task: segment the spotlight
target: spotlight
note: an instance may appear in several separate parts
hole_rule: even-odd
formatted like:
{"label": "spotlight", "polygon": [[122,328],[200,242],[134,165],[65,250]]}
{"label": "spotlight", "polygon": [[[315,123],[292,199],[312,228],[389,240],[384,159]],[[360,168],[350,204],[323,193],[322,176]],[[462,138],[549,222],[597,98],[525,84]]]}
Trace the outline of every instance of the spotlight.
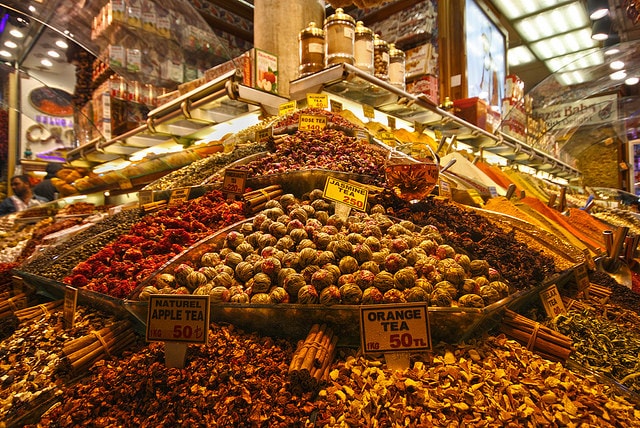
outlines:
{"label": "spotlight", "polygon": [[609,15],[609,6],[607,0],[588,0],[587,3],[588,12],[591,20],[598,20],[608,15]]}
{"label": "spotlight", "polygon": [[611,28],[611,20],[609,16],[605,16],[605,17],[598,20],[593,23],[592,28],[592,39],[600,41],[603,41],[608,39]]}

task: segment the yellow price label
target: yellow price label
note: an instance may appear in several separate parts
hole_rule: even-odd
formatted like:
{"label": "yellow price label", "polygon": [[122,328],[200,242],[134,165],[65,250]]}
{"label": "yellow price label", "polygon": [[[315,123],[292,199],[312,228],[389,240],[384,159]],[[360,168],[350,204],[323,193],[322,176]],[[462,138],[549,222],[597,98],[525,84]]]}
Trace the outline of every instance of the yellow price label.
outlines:
{"label": "yellow price label", "polygon": [[477,204],[482,207],[484,205],[484,201],[482,197],[480,195],[477,190],[473,189],[468,189],[467,192],[473,201]]}
{"label": "yellow price label", "polygon": [[298,129],[302,131],[320,131],[325,129],[327,125],[327,117],[325,116],[312,115],[304,114],[300,114],[299,120],[299,124]]}
{"label": "yellow price label", "polygon": [[239,194],[243,194],[245,189],[245,185],[248,175],[247,171],[239,170],[229,168],[225,170],[222,187],[222,192],[225,193]]}
{"label": "yellow price label", "polygon": [[363,104],[362,107],[363,109],[363,113],[366,118],[370,118],[371,119],[375,118],[375,111],[372,105]]}
{"label": "yellow price label", "polygon": [[394,133],[390,132],[382,132],[378,133],[378,138],[384,143],[388,145],[393,147],[396,143],[396,139]]}
{"label": "yellow price label", "polygon": [[440,180],[439,187],[439,194],[440,196],[448,199],[452,199],[452,194],[450,184],[449,182],[442,180]]}
{"label": "yellow price label", "polygon": [[330,100],[330,102],[331,112],[338,113],[342,112],[343,110],[343,105],[342,103],[335,100]]}
{"label": "yellow price label", "polygon": [[255,141],[259,143],[266,142],[272,137],[273,133],[273,129],[270,125],[269,127],[259,130],[255,132]]}
{"label": "yellow price label", "polygon": [[295,100],[279,105],[278,110],[278,114],[279,116],[283,116],[292,113],[296,110],[297,106],[297,102]]}
{"label": "yellow price label", "polygon": [[190,188],[177,188],[179,189],[174,189],[171,193],[168,205],[171,207],[179,205],[187,201],[190,193]]}
{"label": "yellow price label", "polygon": [[306,98],[307,100],[307,106],[311,108],[317,108],[324,109],[328,108],[329,102],[327,94],[307,94]]}
{"label": "yellow price label", "polygon": [[333,200],[359,210],[363,211],[366,209],[368,194],[368,190],[360,185],[354,184],[330,177],[326,181],[323,196],[327,199]]}
{"label": "yellow price label", "polygon": [[394,129],[396,128],[396,118],[392,116],[387,116],[388,120],[388,124],[389,128]]}

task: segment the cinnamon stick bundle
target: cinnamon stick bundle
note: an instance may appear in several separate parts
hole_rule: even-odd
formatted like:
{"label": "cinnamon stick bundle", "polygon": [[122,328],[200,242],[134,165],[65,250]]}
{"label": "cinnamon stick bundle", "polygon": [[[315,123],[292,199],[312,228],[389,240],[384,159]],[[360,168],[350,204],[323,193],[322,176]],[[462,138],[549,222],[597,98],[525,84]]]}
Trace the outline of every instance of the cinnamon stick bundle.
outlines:
{"label": "cinnamon stick bundle", "polygon": [[0,318],[8,317],[13,316],[15,312],[26,307],[27,303],[27,297],[25,293],[20,293],[16,295],[0,301]]}
{"label": "cinnamon stick bundle", "polygon": [[531,351],[537,353],[545,358],[555,361],[566,361],[573,350],[572,345],[572,340],[568,337],[519,314],[513,311],[507,309],[502,322],[499,328],[502,333],[526,346]]}
{"label": "cinnamon stick bundle", "polygon": [[251,213],[256,213],[264,209],[267,202],[271,200],[279,198],[283,193],[282,189],[280,185],[272,185],[264,188],[246,193],[243,196],[246,206]]}
{"label": "cinnamon stick bundle", "polygon": [[136,339],[136,337],[128,321],[120,321],[97,331],[92,332],[84,336],[72,340],[65,344],[62,351],[65,357],[65,361],[69,364],[71,371],[77,373],[88,370],[92,365],[110,355],[119,353],[134,343]]}
{"label": "cinnamon stick bundle", "polygon": [[289,375],[290,385],[294,393],[299,394],[306,392],[317,392],[322,384],[327,378],[328,370],[334,358],[338,337],[334,335],[332,329],[324,324],[322,325],[314,324],[306,338],[302,343],[299,342],[291,362],[289,369]]}

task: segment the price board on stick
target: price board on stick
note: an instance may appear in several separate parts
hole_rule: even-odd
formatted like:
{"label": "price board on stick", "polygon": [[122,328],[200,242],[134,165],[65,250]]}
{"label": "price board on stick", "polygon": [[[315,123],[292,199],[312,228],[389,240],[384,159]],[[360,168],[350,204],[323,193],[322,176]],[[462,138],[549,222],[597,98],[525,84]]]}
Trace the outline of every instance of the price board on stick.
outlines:
{"label": "price board on stick", "polygon": [[324,109],[328,108],[329,103],[327,94],[313,94],[311,93],[306,95],[307,102],[307,106],[311,108],[315,108]]}
{"label": "price board on stick", "polygon": [[440,180],[439,187],[439,195],[447,199],[452,199],[452,193],[451,188],[449,182],[442,180]]}
{"label": "price board on stick", "polygon": [[327,125],[327,117],[323,116],[304,114],[300,114],[299,118],[299,122],[298,129],[302,131],[320,131],[325,129]]}
{"label": "price board on stick", "polygon": [[63,312],[63,317],[65,328],[69,329],[73,328],[75,320],[75,316],[77,305],[78,289],[70,286],[66,286],[64,295]]}
{"label": "price board on stick", "polygon": [[140,191],[138,192],[138,196],[139,206],[142,207],[142,206],[153,202],[153,191],[151,190],[143,190],[145,191]]}
{"label": "price board on stick", "polygon": [[332,99],[331,101],[330,99],[330,111],[334,113],[338,113],[342,112],[343,108],[343,104],[340,102]]}
{"label": "price board on stick", "polygon": [[273,135],[273,128],[270,126],[263,129],[261,129],[255,132],[255,141],[258,143],[263,143],[268,141]]}
{"label": "price board on stick", "polygon": [[585,298],[588,298],[588,294],[589,288],[591,284],[589,279],[587,266],[586,263],[581,263],[575,267],[574,271],[575,277],[577,284],[578,292],[582,292]]}
{"label": "price board on stick", "polygon": [[408,303],[402,304],[364,305],[360,307],[361,345],[364,353],[382,353],[389,354],[395,357],[399,354],[407,355],[411,352],[420,352],[430,350],[432,346],[428,312],[426,303]]}
{"label": "price board on stick", "polygon": [[186,187],[187,188],[179,188],[172,190],[169,200],[168,206],[171,207],[175,206],[180,205],[188,200],[190,192],[190,188]]}
{"label": "price board on stick", "polygon": [[169,294],[165,295],[156,294],[150,296],[148,308],[146,334],[147,342],[158,341],[165,342],[166,349],[165,358],[167,366],[174,367],[183,367],[187,344],[191,343],[200,344],[206,344],[208,339],[208,333],[210,313],[210,296],[182,295]]}
{"label": "price board on stick", "polygon": [[364,104],[362,106],[363,110],[363,114],[366,118],[373,119],[375,118],[375,111],[372,105]]}
{"label": "price board on stick", "polygon": [[292,113],[296,110],[297,106],[297,102],[295,100],[279,105],[278,110],[278,114],[279,116],[283,116]]}
{"label": "price board on stick", "polygon": [[368,190],[361,185],[343,181],[332,177],[328,177],[325,183],[323,197],[359,210],[363,211],[366,209],[368,194]]}
{"label": "price board on stick", "polygon": [[241,195],[244,193],[246,186],[246,181],[248,176],[248,172],[242,170],[227,168],[224,175],[222,187],[222,192],[228,196],[231,195]]}
{"label": "price board on stick", "polygon": [[566,312],[562,299],[555,284],[544,290],[539,294],[543,304],[545,311],[550,318],[554,318],[557,316]]}

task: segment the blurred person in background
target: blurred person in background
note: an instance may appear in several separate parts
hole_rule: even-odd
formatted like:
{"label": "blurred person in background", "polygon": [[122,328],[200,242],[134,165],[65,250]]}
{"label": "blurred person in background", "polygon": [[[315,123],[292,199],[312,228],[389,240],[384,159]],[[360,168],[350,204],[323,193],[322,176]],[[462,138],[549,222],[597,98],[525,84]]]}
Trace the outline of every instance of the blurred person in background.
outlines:
{"label": "blurred person in background", "polygon": [[46,175],[42,181],[33,187],[33,193],[38,196],[48,201],[56,200],[59,194],[58,190],[51,180],[56,177],[58,172],[63,169],[63,165],[59,163],[49,163],[46,168]]}
{"label": "blurred person in background", "polygon": [[39,205],[46,201],[33,193],[29,179],[27,175],[17,175],[11,178],[10,184],[14,194],[4,199],[0,204],[0,215],[5,215],[25,210],[28,208]]}

